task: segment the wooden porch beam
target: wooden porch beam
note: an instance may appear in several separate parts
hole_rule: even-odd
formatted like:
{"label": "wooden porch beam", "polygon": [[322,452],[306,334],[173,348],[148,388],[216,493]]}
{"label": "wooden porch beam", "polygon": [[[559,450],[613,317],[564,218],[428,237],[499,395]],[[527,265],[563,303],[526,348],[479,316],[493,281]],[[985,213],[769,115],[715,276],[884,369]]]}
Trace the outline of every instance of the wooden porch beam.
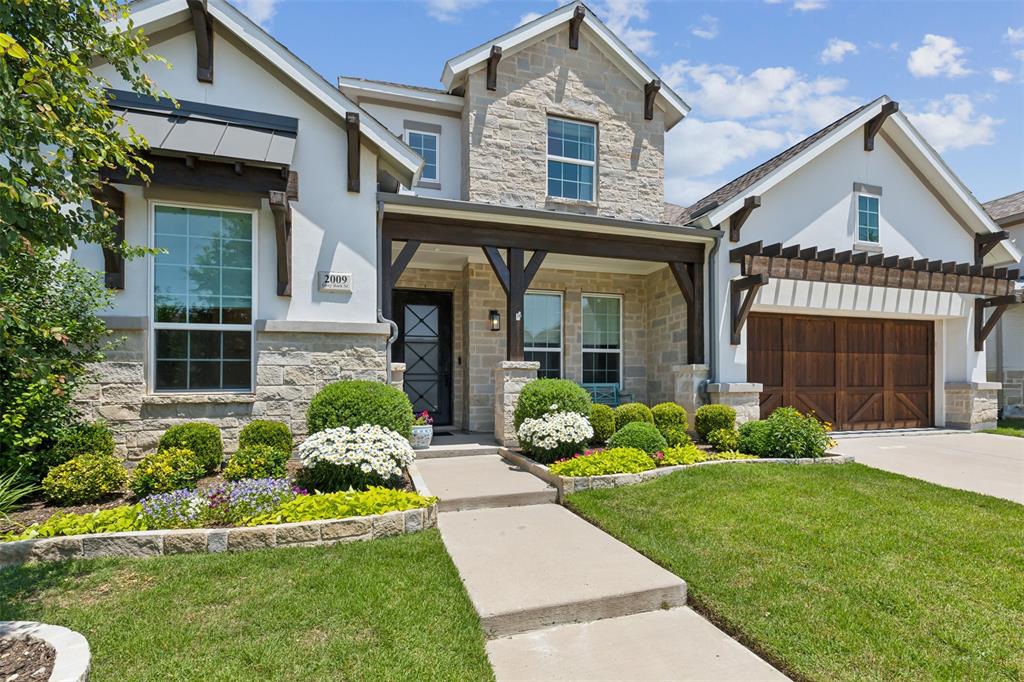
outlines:
{"label": "wooden porch beam", "polygon": [[207,0],[187,0],[187,5],[191,18],[196,45],[197,69],[196,77],[200,82],[213,83],[213,67],[214,63],[213,54],[213,21],[208,9]]}
{"label": "wooden porch beam", "polygon": [[360,116],[358,112],[346,112],[347,155],[347,191],[356,193],[360,192],[360,155],[361,150],[360,139]]}
{"label": "wooden porch beam", "polygon": [[658,79],[653,79],[645,84],[644,93],[644,116],[645,120],[652,120],[654,116],[654,106],[657,95],[661,87],[661,81]]}
{"label": "wooden porch beam", "polygon": [[864,125],[864,150],[869,152],[873,151],[875,136],[878,134],[887,118],[898,111],[900,105],[896,102],[888,102],[882,106],[881,111]]}
{"label": "wooden porch beam", "polygon": [[119,184],[165,186],[214,191],[249,193],[266,196],[268,191],[289,191],[289,174],[287,168],[273,168],[244,165],[241,175],[236,174],[233,163],[191,159],[191,165],[188,157],[163,156],[147,153],[142,157],[153,166],[148,184],[137,174],[130,176],[121,169],[100,169],[100,179]]}
{"label": "wooden porch beam", "polygon": [[575,9],[572,17],[569,22],[569,47],[573,50],[578,50],[579,46],[579,40],[580,28],[585,17],[586,11],[583,6],[578,5]]}
{"label": "wooden porch beam", "polygon": [[[408,240],[405,244],[399,254],[394,260],[390,268],[391,282],[392,288],[396,287],[402,274],[414,256],[421,243],[415,240]],[[392,254],[388,253],[386,257],[390,258]]]}
{"label": "wooden porch beam", "polygon": [[752,212],[762,204],[762,199],[760,195],[754,195],[745,198],[743,206],[730,216],[729,223],[730,221],[730,242],[738,242],[740,239],[740,232],[743,225],[749,217]]}
{"label": "wooden porch beam", "polygon": [[510,282],[509,270],[498,249],[495,247],[484,246],[483,250],[487,259],[491,266],[500,285],[507,297],[509,292]]}
{"label": "wooden porch beam", "polygon": [[497,83],[497,68],[502,55],[502,48],[496,45],[492,45],[486,66],[486,90],[495,92]]}
{"label": "wooden porch beam", "polygon": [[277,296],[291,296],[291,291],[292,260],[291,255],[292,233],[292,214],[288,194],[284,191],[269,191],[269,204],[274,217],[276,244],[276,262]]}
{"label": "wooden porch beam", "polygon": [[741,332],[752,306],[758,290],[768,282],[768,275],[764,273],[756,274],[731,280],[730,285],[731,331],[731,345],[739,345],[741,341]]}
{"label": "wooden porch beam", "polygon": [[[94,188],[92,202],[94,211],[105,210],[113,211],[116,221],[113,228],[115,243],[120,244],[125,241],[125,210],[124,193],[118,190],[105,181],[100,188]],[[123,255],[119,252],[104,246],[102,250],[104,261],[104,281],[107,289],[125,290],[125,271]]]}
{"label": "wooden porch beam", "polygon": [[984,257],[997,246],[1000,242],[1009,238],[1009,233],[1002,229],[1001,231],[984,234],[975,234],[974,239],[974,265],[982,265]]}

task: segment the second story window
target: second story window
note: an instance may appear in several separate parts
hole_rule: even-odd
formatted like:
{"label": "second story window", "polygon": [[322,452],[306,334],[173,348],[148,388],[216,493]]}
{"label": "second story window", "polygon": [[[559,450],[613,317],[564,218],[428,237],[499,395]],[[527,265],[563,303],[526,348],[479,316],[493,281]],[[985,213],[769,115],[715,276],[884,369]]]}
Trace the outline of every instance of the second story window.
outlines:
{"label": "second story window", "polygon": [[438,182],[438,135],[433,133],[416,131],[407,131],[409,146],[421,156],[425,162],[421,176],[422,180]]}
{"label": "second story window", "polygon": [[576,122],[553,117],[548,119],[547,154],[547,196],[585,201],[594,201],[594,177],[596,153],[596,126],[592,124]]}
{"label": "second story window", "polygon": [[857,241],[867,243],[877,244],[879,240],[879,197],[859,193],[857,197],[858,204],[857,221]]}

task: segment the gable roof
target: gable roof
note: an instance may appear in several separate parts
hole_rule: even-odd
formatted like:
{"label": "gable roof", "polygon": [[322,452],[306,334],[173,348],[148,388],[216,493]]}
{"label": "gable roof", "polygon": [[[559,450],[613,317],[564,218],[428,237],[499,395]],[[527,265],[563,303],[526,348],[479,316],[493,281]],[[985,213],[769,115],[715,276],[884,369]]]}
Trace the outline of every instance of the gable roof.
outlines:
{"label": "gable roof", "polygon": [[1006,225],[1024,222],[1024,191],[1020,191],[1003,197],[992,200],[983,204],[983,207],[996,222],[1001,225]]}
{"label": "gable roof", "polygon": [[[589,37],[641,87],[645,84],[657,78],[657,74],[641,60],[582,2],[576,0],[448,60],[443,69],[441,80],[447,92],[451,92],[459,86],[470,71],[480,67],[488,59],[491,47],[496,45],[502,48],[502,58],[510,56],[527,45],[550,34],[572,18],[577,7],[582,7],[585,11],[583,26],[589,30]],[[670,129],[688,114],[690,107],[663,81],[655,102],[665,113],[666,130]]]}
{"label": "gable roof", "polygon": [[402,105],[413,105],[453,112],[462,112],[465,103],[461,96],[452,95],[441,89],[347,76],[338,76],[338,87],[347,96],[361,105],[367,98]]}
{"label": "gable roof", "polygon": [[[224,0],[207,0],[208,11],[215,21],[216,29],[228,32],[268,61],[284,76],[322,105],[342,118],[348,113],[360,113],[360,132],[363,139],[380,152],[384,165],[404,184],[412,185],[424,164],[422,158],[378,121],[345,96],[342,92],[241,12]],[[149,35],[191,19],[186,0],[137,0],[129,5],[135,28],[144,28]],[[112,23],[114,29],[123,29],[127,26],[123,19]]]}

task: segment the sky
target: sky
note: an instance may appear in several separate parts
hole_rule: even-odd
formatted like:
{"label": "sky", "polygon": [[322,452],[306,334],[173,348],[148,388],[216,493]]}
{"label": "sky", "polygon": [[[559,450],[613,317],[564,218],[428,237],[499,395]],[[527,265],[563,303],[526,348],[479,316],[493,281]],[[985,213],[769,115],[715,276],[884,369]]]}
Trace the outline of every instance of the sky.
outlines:
{"label": "sky", "polygon": [[[587,4],[692,107],[691,113],[666,136],[666,200],[688,205],[847,112],[885,93],[892,98],[982,202],[1024,189],[1024,2],[899,2],[836,0],[754,0],[726,2],[627,0],[593,0]],[[438,88],[444,61],[561,5],[547,0],[231,0],[269,32],[332,82],[341,74]]]}

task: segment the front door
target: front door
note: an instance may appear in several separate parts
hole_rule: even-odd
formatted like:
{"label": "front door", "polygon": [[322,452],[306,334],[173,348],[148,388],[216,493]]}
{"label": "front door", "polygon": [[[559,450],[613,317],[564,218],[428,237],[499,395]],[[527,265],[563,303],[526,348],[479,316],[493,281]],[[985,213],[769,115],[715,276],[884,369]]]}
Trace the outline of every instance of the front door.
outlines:
{"label": "front door", "polygon": [[450,425],[452,421],[452,294],[448,292],[396,289],[393,294],[393,312],[400,334],[392,349],[395,362],[405,362],[404,389],[412,404],[415,412],[429,411],[436,425]]}

